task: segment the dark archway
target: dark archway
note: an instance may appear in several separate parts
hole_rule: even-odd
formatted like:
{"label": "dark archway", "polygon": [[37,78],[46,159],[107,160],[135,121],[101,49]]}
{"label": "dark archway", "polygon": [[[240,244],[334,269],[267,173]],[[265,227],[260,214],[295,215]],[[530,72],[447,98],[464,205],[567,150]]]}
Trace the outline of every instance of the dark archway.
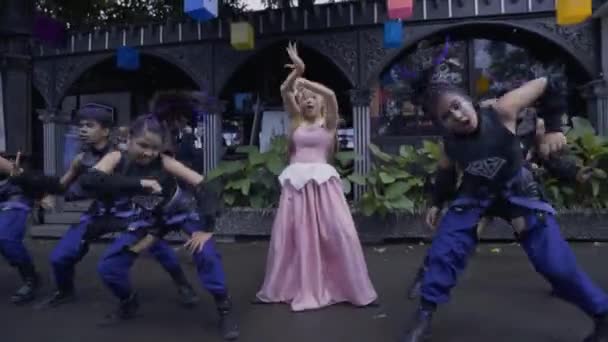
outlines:
{"label": "dark archway", "polygon": [[[254,104],[258,95],[266,110],[282,110],[282,103],[280,93],[280,86],[290,71],[283,66],[290,62],[285,49],[289,41],[285,40],[275,43],[261,50],[251,57],[237,69],[220,92],[220,98],[228,103],[224,118],[224,124],[229,126],[240,125],[244,134],[243,142],[248,143],[253,121],[252,110],[248,110],[238,113],[235,107],[234,95],[238,93],[252,93]],[[306,64],[306,78],[322,83],[334,90],[337,96],[340,108],[340,114],[344,121],[343,126],[352,127],[352,109],[349,92],[354,87],[349,80],[333,61],[315,49],[298,42],[298,52]]]}
{"label": "dark archway", "polygon": [[433,35],[423,35],[425,39],[417,39],[390,59],[373,82],[377,107],[372,110],[373,115],[372,134],[378,142],[390,137],[400,137],[399,143],[403,143],[410,138],[417,139],[422,135],[435,135],[439,133],[431,118],[427,116],[415,102],[415,94],[411,87],[414,78],[413,74],[419,71],[421,65],[428,67],[429,62],[443,54],[446,38],[450,41],[448,59],[458,63],[444,63],[442,76],[449,76],[449,81],[463,88],[476,100],[494,97],[514,88],[526,80],[549,73],[566,77],[569,89],[569,115],[585,115],[586,105],[579,93],[577,87],[591,80],[592,74],[578,59],[551,40],[542,38],[538,33],[517,29],[509,25],[492,24],[456,25],[446,29],[436,30]]}
{"label": "dark archway", "polygon": [[83,72],[67,91],[62,103],[63,110],[70,110],[90,101],[99,102],[110,105],[116,108],[120,124],[124,124],[132,117],[144,113],[148,110],[148,103],[153,94],[159,90],[172,89],[188,89],[195,90],[199,88],[196,82],[180,68],[161,58],[152,55],[142,54],[140,60],[140,69],[133,71],[128,71],[117,68],[115,58],[106,59]]}
{"label": "dark archway", "polygon": [[[78,74],[65,93],[60,103],[60,109],[64,112],[73,112],[84,104],[92,102],[109,106],[115,109],[116,126],[127,126],[135,116],[148,112],[149,108],[149,102],[155,92],[163,90],[174,89],[195,90],[199,89],[197,83],[181,68],[160,57],[143,53],[140,56],[140,69],[132,71],[117,69],[115,57],[105,58]],[[61,154],[62,158],[58,172],[62,173],[66,171],[71,161],[78,151],[78,141],[75,126],[67,126],[60,138]]]}
{"label": "dark archway", "polygon": [[397,53],[391,54],[371,76],[368,82],[375,82],[383,71],[390,67],[394,61],[403,55],[414,49],[419,42],[431,38],[448,34],[455,39],[460,38],[475,38],[501,40],[515,45],[522,46],[536,53],[541,54],[545,52],[553,53],[564,58],[568,61],[569,67],[583,72],[581,76],[586,79],[593,79],[595,65],[589,65],[588,61],[580,57],[581,55],[572,44],[546,34],[542,32],[540,28],[534,28],[520,24],[510,22],[492,21],[468,21],[440,27],[436,29],[428,31],[412,40],[407,42]]}

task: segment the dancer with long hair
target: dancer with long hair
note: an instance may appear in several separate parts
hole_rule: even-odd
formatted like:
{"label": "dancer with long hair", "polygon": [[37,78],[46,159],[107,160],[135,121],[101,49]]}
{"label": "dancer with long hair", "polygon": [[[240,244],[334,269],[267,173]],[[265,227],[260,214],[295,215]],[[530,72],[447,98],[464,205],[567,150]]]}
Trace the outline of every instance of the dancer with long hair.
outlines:
{"label": "dancer with long hair", "polygon": [[[451,289],[456,285],[458,275],[466,268],[467,261],[477,242],[475,231],[481,217],[491,209],[494,214],[508,219],[518,235],[521,244],[535,268],[553,287],[557,295],[577,306],[595,320],[595,329],[584,341],[605,341],[608,337],[608,295],[594,283],[578,265],[572,251],[562,236],[555,216],[556,212],[543,196],[540,186],[524,163],[519,139],[516,135],[517,114],[544,94],[548,82],[546,78],[540,78],[529,82],[499,98],[494,106],[478,111],[463,91],[447,83],[430,83],[424,91],[423,104],[425,112],[430,113],[445,130],[443,153],[439,162],[438,176],[434,192],[434,206],[427,212],[427,222],[432,226],[438,223],[437,233],[428,252],[428,268],[423,276],[420,303],[413,320],[399,340],[403,342],[429,341],[431,334],[431,321],[437,305],[448,301]],[[456,166],[463,171],[462,181],[444,216],[439,220],[441,206],[449,199],[454,190]]]}
{"label": "dancer with long hair", "polygon": [[278,209],[273,226],[264,282],[257,296],[256,303],[289,303],[293,311],[316,309],[342,302],[348,302],[358,306],[366,306],[376,301],[377,295],[370,280],[362,249],[348,204],[344,196],[339,174],[327,161],[332,151],[338,120],[338,103],[333,91],[321,84],[302,78],[306,66],[298,55],[295,44],[290,43],[286,49],[293,64],[286,65],[293,70],[280,88],[285,107],[291,116],[292,124],[289,153],[290,163],[279,177],[282,188]]}

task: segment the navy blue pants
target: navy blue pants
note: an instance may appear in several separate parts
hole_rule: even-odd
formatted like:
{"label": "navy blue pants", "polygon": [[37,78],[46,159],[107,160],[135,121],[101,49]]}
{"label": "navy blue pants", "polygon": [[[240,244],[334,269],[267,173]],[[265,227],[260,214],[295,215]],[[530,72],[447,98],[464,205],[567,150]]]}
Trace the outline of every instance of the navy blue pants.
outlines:
{"label": "navy blue pants", "polygon": [[[125,232],[118,237],[107,250],[101,260],[98,266],[98,272],[103,282],[112,292],[117,297],[122,300],[126,299],[132,294],[132,288],[129,278],[129,272],[136,259],[134,255],[125,252],[124,247],[133,244],[138,241],[141,237],[131,232]],[[225,296],[227,292],[224,269],[223,268],[221,257],[216,248],[213,238],[206,242],[206,243],[201,251],[194,254],[193,258],[197,268],[197,272],[202,286],[214,296],[219,297]],[[190,234],[196,230],[201,224],[197,221],[187,221],[179,226],[181,229]]]}
{"label": "navy blue pants", "polygon": [[[72,290],[74,286],[73,282],[74,278],[75,265],[85,256],[88,251],[88,246],[82,242],[85,234],[87,225],[92,221],[89,219],[72,226],[62,238],[53,251],[51,255],[51,262],[57,287],[62,290]],[[177,256],[171,247],[164,241],[158,241],[148,250],[171,276],[180,275],[182,271]]]}
{"label": "navy blue pants", "polygon": [[7,261],[10,265],[14,266],[32,264],[32,259],[23,242],[26,230],[27,218],[29,214],[29,210],[18,208],[13,209],[0,210],[0,253]]}
{"label": "navy blue pants", "polygon": [[[535,211],[525,210],[525,218],[527,230],[521,237],[521,243],[536,271],[551,283],[559,296],[577,306],[591,316],[595,316],[608,313],[608,297],[604,291],[594,284],[587,274],[578,266],[574,255],[568,244],[561,235],[556,218],[551,214],[546,214],[541,218]],[[458,275],[466,268],[468,258],[477,244],[476,227],[483,213],[484,208],[457,208],[451,207],[441,220],[437,233],[427,254],[426,271],[423,278],[421,293],[422,298],[430,303],[440,304],[448,301],[450,291],[456,284]]]}

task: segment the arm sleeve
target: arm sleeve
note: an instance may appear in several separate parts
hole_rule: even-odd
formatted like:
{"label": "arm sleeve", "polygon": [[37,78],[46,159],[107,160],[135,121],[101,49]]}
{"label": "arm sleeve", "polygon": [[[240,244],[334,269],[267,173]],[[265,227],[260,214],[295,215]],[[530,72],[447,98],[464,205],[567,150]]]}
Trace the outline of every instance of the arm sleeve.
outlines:
{"label": "arm sleeve", "polygon": [[538,105],[538,116],[544,120],[545,124],[546,132],[562,132],[562,121],[561,119],[563,114],[567,113],[567,92],[559,77],[548,77],[547,86],[543,95],[539,98]]}
{"label": "arm sleeve", "polygon": [[23,191],[29,194],[35,194],[39,195],[44,194],[60,194],[64,193],[66,189],[61,183],[59,177],[55,176],[48,176],[41,173],[29,171],[26,171],[18,175],[11,177],[10,180],[12,183],[21,187]]}
{"label": "arm sleeve", "polygon": [[445,202],[449,200],[454,194],[456,186],[457,176],[455,167],[451,167],[449,168],[438,168],[435,178],[434,185],[432,191],[432,205],[441,208]]}
{"label": "arm sleeve", "polygon": [[145,193],[143,188],[141,185],[141,179],[136,177],[132,177],[116,174],[107,174],[98,170],[92,169],[81,176],[80,180],[82,188],[87,191],[101,195],[129,194],[127,195]]}

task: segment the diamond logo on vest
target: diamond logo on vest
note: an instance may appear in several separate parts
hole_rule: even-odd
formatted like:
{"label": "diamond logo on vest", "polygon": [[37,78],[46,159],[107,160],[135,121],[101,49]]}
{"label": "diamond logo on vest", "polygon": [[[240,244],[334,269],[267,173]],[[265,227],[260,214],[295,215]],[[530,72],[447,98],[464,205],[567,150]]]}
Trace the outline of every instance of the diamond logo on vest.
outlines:
{"label": "diamond logo on vest", "polygon": [[489,179],[493,179],[502,167],[506,162],[504,159],[496,157],[486,158],[487,159],[478,160],[473,162],[468,165],[465,171],[473,175],[478,176],[484,177]]}

